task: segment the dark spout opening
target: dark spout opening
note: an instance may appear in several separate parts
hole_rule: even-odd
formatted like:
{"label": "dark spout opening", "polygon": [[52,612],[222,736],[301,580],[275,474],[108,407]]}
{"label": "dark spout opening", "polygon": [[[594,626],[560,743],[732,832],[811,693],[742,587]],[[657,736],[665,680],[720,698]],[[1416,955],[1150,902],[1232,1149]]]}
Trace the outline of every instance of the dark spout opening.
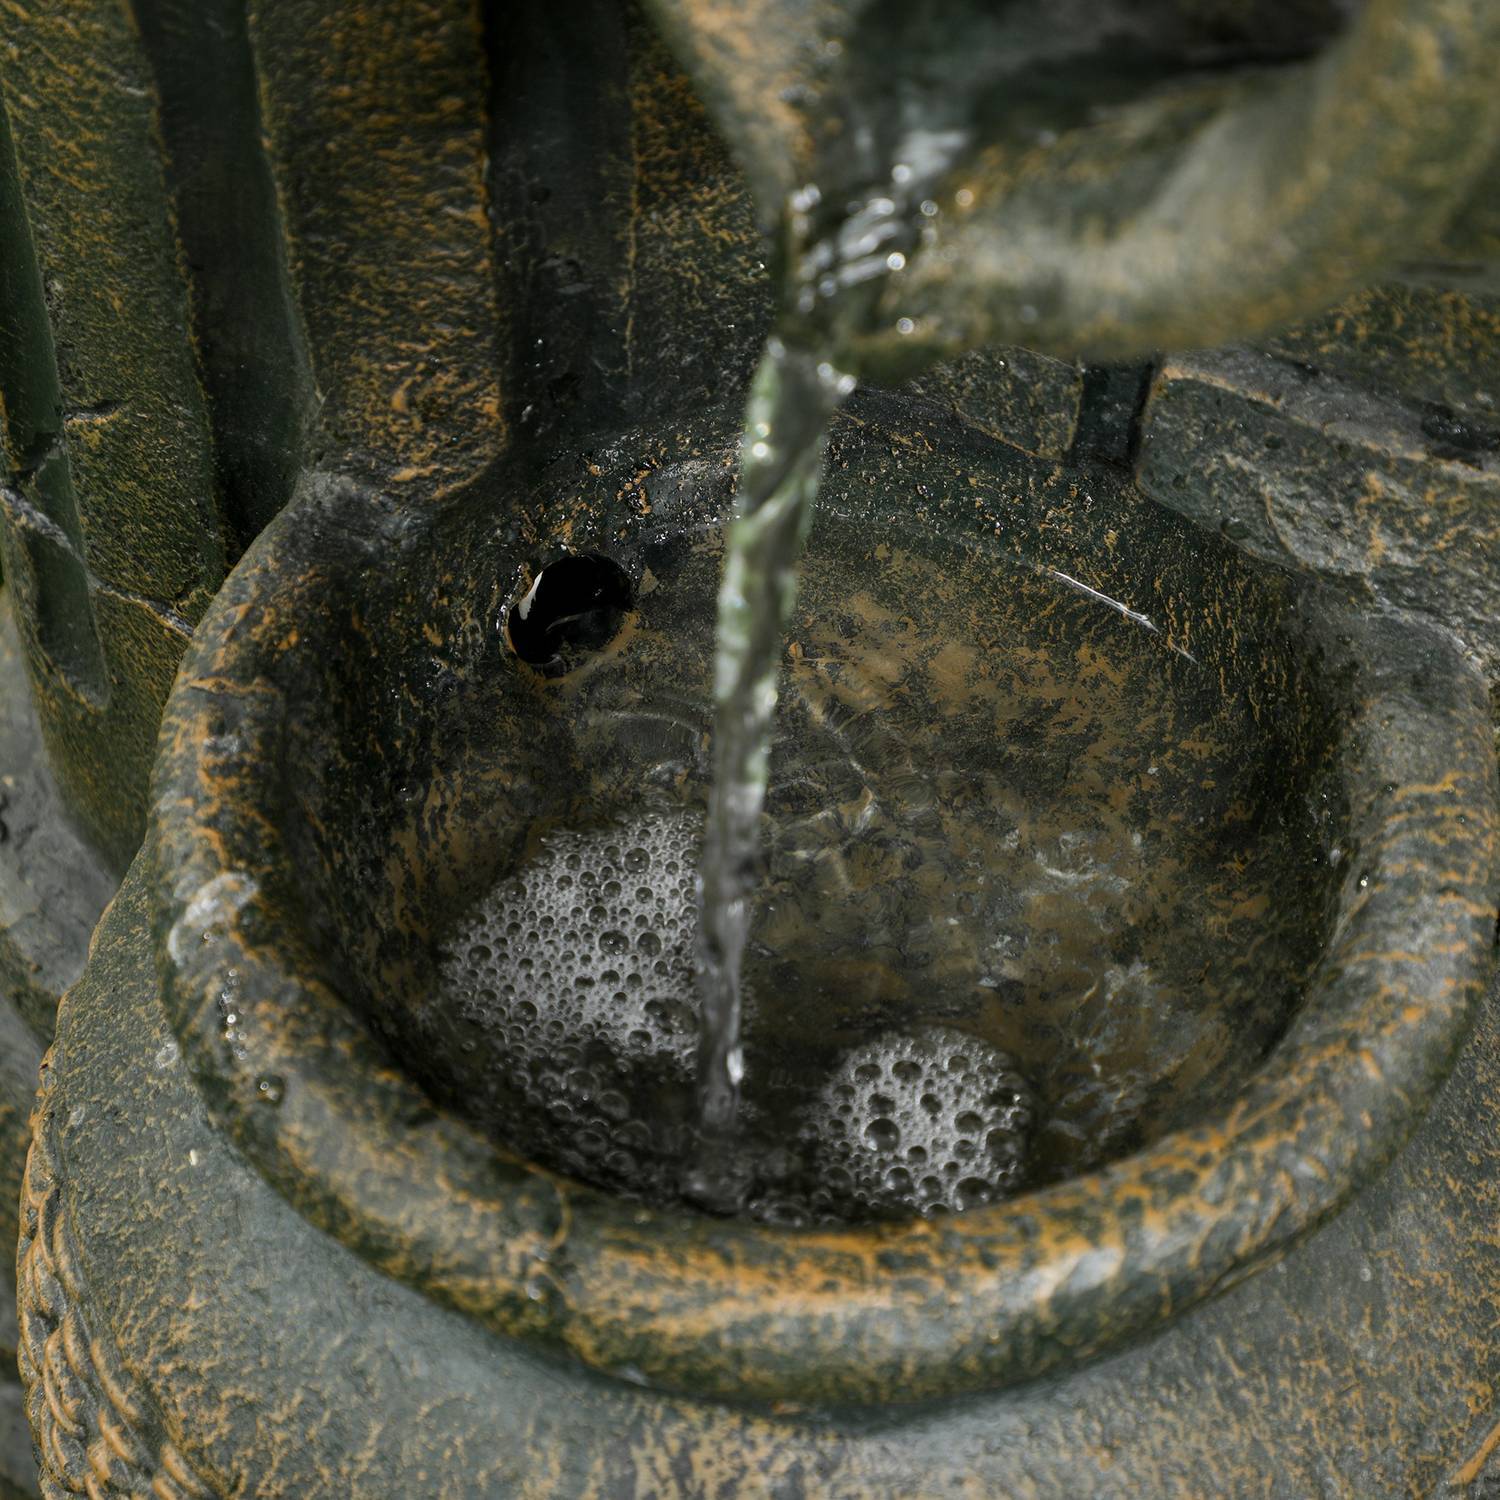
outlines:
{"label": "dark spout opening", "polygon": [[509,604],[505,626],[507,641],[520,660],[552,677],[572,669],[581,655],[599,651],[616,637],[632,604],[632,589],[623,568],[606,556],[591,553],[564,556],[539,572],[527,591]]}

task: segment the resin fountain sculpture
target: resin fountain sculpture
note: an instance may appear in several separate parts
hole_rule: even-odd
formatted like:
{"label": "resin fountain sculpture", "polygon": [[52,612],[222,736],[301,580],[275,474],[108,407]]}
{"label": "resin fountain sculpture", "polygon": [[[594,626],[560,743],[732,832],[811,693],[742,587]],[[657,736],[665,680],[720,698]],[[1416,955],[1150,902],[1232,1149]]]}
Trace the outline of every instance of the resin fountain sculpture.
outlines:
{"label": "resin fountain sculpture", "polygon": [[0,1382],[0,1496],[340,1497],[1485,1495],[1500,1485],[1500,996],[1489,982],[1496,916],[1495,682],[1500,681],[1500,11],[1486,0],[1074,0],[996,5],[704,0],[499,6],[464,0],[24,0],[0,10],[0,398],[5,440],[0,806],[0,1221],[19,1244],[0,1319],[20,1380]]}

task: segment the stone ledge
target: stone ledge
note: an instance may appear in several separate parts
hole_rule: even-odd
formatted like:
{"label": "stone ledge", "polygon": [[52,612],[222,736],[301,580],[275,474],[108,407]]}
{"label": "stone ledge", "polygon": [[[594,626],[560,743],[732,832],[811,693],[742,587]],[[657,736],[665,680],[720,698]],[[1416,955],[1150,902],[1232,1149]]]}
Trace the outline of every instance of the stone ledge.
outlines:
{"label": "stone ledge", "polygon": [[1425,617],[1456,633],[1489,671],[1500,670],[1500,568],[1496,546],[1500,522],[1500,422],[1485,422],[1262,352],[1233,348],[1167,358],[1156,374],[1141,417],[1136,479],[1147,494],[1238,542],[1257,556],[1342,583],[1370,604]]}

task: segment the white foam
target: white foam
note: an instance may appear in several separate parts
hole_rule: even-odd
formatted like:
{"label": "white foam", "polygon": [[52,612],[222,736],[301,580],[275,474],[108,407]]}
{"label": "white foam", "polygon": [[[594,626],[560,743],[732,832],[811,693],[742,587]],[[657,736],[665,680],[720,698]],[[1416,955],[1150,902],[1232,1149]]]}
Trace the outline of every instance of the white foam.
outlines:
{"label": "white foam", "polygon": [[523,1121],[540,1131],[565,1165],[625,1181],[639,1169],[633,1153],[652,1145],[657,1122],[634,1117],[632,1073],[644,1065],[688,1078],[697,1041],[693,994],[693,948],[698,821],[690,816],[644,815],[623,826],[583,830],[555,829],[541,836],[539,850],[514,877],[495,886],[451,935],[439,960],[443,987],[464,1017],[504,1040],[506,1083],[521,1096]]}
{"label": "white foam", "polygon": [[1007,1054],[972,1036],[944,1027],[927,1027],[907,1033],[886,1033],[850,1051],[830,1077],[809,1117],[823,1163],[822,1182],[850,1216],[955,1212],[998,1200],[1015,1191],[1023,1171],[1034,1111],[1030,1089]]}

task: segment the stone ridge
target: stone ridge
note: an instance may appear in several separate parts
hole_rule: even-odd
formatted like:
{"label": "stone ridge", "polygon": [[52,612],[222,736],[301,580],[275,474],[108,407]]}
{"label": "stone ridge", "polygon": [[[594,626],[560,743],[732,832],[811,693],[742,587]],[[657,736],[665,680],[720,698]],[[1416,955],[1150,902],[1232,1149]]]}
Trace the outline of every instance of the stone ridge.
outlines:
{"label": "stone ridge", "polygon": [[84,1494],[92,1500],[130,1500],[147,1494],[155,1500],[211,1500],[215,1493],[164,1434],[160,1415],[125,1370],[108,1337],[95,1331],[60,1193],[52,1140],[53,1110],[50,1067],[46,1061],[25,1178],[18,1260],[19,1362],[30,1424],[37,1439],[40,1485],[44,1500]]}

